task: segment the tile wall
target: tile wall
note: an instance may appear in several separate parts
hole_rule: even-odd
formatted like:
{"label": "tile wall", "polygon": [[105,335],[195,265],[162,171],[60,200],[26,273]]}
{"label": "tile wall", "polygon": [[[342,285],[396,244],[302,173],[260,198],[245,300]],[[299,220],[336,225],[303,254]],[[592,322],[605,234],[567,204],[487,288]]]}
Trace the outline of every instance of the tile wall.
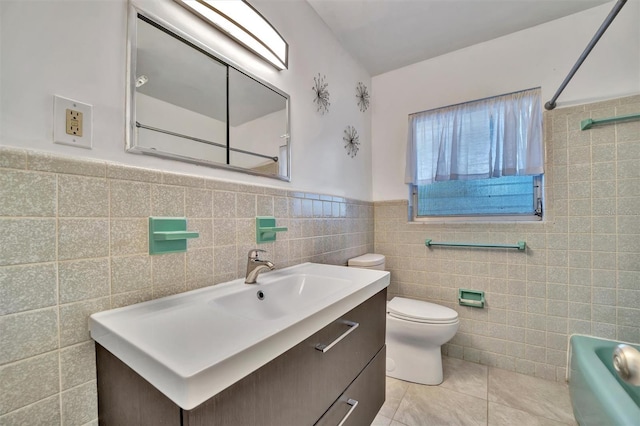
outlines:
{"label": "tile wall", "polygon": [[[260,245],[269,252],[266,257],[281,267],[309,261],[344,265],[349,258],[373,250],[373,204],[345,198],[239,184],[101,162],[52,156],[43,153],[0,147],[0,228],[4,231],[0,243],[0,425],[55,424],[70,425],[97,424],[97,407],[94,346],[87,329],[87,317],[92,313],[227,281],[244,276],[248,249],[255,248],[255,215],[275,215],[278,226],[289,226],[289,232],[278,233],[278,242]],[[200,239],[190,240],[187,253],[148,256],[148,216],[187,216],[189,229],[200,231]]]}
{"label": "tile wall", "polygon": [[[425,224],[407,223],[407,201],[375,202],[375,251],[386,255],[391,277],[390,294],[406,296],[439,303],[457,309],[461,319],[460,331],[443,350],[451,356],[557,381],[565,380],[568,335],[578,333],[640,343],[640,121],[632,121],[580,131],[580,121],[587,118],[603,118],[640,112],[640,95],[620,99],[545,112],[545,138],[547,159],[545,178],[546,210],[544,223],[478,224]],[[424,242],[428,237],[435,241],[509,243],[526,240],[527,252],[513,250],[425,247]],[[459,287],[486,291],[487,304],[485,309],[458,306],[457,299]]]}

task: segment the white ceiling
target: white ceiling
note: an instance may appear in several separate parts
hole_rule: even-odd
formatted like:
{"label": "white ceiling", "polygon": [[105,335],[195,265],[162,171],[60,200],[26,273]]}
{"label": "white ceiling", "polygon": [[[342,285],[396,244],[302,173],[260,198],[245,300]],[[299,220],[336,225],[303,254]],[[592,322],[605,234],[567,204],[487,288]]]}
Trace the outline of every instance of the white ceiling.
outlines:
{"label": "white ceiling", "polygon": [[[307,0],[337,37],[346,50],[362,64],[366,69],[373,76],[511,33],[556,19],[606,3],[612,0]],[[593,28],[594,35],[598,28]]]}

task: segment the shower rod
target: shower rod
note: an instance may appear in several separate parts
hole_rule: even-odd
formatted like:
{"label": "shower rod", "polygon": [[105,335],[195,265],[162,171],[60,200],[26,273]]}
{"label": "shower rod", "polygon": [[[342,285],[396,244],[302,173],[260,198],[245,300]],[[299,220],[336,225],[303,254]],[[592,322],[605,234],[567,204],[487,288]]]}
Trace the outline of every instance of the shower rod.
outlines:
{"label": "shower rod", "polygon": [[618,0],[609,14],[581,55],[550,101],[549,101],[543,106],[548,110],[553,110],[556,106],[556,101],[569,82],[582,64],[593,48],[597,43],[627,1],[628,0]]}

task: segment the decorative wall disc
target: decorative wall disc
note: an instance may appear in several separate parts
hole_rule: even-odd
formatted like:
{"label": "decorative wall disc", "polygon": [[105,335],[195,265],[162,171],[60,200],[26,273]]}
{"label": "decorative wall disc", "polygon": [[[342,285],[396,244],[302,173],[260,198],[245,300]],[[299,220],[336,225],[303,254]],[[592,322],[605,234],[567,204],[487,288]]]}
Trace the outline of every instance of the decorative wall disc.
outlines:
{"label": "decorative wall disc", "polygon": [[356,156],[359,149],[360,142],[359,141],[359,136],[355,128],[349,125],[344,131],[343,141],[346,142],[344,146],[347,151],[347,154],[352,158]]}
{"label": "decorative wall disc", "polygon": [[314,86],[312,89],[315,93],[315,97],[314,102],[317,107],[317,111],[324,115],[326,113],[329,111],[330,102],[329,101],[330,95],[328,89],[328,83],[325,82],[326,76],[322,76],[322,78],[318,72],[318,76],[314,78]]}
{"label": "decorative wall disc", "polygon": [[369,100],[370,96],[367,87],[362,82],[358,82],[356,89],[357,103],[360,109],[360,111],[364,112],[368,109],[369,105]]}

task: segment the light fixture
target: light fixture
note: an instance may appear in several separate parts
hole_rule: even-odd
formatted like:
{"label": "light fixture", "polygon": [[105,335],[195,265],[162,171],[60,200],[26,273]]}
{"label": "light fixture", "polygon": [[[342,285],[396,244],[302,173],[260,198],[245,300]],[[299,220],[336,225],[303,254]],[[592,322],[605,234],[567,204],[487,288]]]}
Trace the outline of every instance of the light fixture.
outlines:
{"label": "light fixture", "polygon": [[228,34],[232,38],[280,70],[288,68],[288,45],[282,37],[262,15],[244,0],[174,0],[178,3],[209,23]]}

